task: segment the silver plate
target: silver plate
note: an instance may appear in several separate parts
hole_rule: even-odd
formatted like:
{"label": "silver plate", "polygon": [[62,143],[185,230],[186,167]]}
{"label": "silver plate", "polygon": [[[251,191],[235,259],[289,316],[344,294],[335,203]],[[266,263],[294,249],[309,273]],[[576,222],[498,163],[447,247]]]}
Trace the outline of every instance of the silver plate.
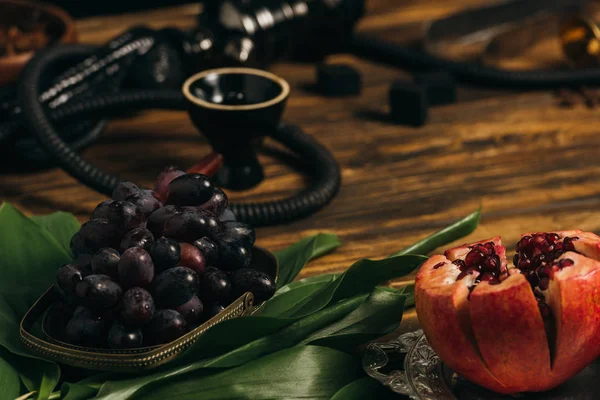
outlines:
{"label": "silver plate", "polygon": [[[363,367],[366,373],[395,392],[407,396],[412,400],[507,400],[516,398],[526,400],[600,400],[600,360],[597,360],[577,375],[564,384],[550,391],[542,393],[531,393],[508,396],[495,393],[473,384],[458,376],[441,361],[430,346],[422,331],[418,331],[407,333],[394,340],[385,342],[374,342],[369,344],[363,356]],[[397,367],[400,359],[402,370]]]}

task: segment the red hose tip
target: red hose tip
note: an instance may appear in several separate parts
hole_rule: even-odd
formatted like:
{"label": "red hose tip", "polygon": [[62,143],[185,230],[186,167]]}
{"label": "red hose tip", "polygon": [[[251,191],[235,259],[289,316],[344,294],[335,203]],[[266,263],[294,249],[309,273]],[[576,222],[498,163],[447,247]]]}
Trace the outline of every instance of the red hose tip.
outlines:
{"label": "red hose tip", "polygon": [[211,177],[220,169],[223,164],[223,156],[219,153],[213,152],[206,156],[199,162],[191,167],[185,172],[190,173],[199,173]]}

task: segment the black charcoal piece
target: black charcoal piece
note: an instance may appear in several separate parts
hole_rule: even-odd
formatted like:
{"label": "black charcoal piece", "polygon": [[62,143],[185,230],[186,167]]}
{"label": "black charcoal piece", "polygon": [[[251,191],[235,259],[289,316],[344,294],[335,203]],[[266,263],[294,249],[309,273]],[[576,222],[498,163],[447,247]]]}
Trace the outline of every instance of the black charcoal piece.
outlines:
{"label": "black charcoal piece", "polygon": [[454,77],[449,73],[445,71],[433,71],[431,72],[419,73],[414,76],[415,83],[423,87],[427,97],[427,101],[430,106],[442,105],[454,103],[456,100],[456,83]]}
{"label": "black charcoal piece", "polygon": [[395,81],[390,88],[389,94],[390,118],[396,123],[415,126],[420,126],[424,125],[427,119],[427,114],[428,104],[425,91],[423,87],[412,82],[402,81]]}
{"label": "black charcoal piece", "polygon": [[360,73],[351,66],[343,64],[322,64],[317,67],[317,88],[320,93],[326,96],[351,96],[360,94],[362,85]]}

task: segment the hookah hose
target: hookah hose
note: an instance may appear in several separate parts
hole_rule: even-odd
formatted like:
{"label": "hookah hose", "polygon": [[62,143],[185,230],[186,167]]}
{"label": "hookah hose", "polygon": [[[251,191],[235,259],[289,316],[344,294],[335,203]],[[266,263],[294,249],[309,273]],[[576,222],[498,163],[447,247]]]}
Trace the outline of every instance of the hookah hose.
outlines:
{"label": "hookah hose", "polygon": [[[89,187],[109,196],[120,181],[118,177],[110,174],[90,164],[69,147],[54,128],[53,124],[71,117],[80,117],[85,115],[104,116],[108,112],[118,112],[123,109],[140,110],[155,108],[181,110],[186,108],[184,97],[179,91],[169,90],[124,90],[117,93],[102,94],[91,98],[74,101],[47,112],[39,101],[40,80],[45,70],[55,63],[78,54],[90,53],[94,47],[78,45],[63,45],[38,52],[24,70],[18,90],[18,96],[22,108],[24,125],[34,134],[42,148],[51,155],[64,170]],[[311,160],[310,172],[313,178],[311,186],[303,191],[286,199],[261,203],[231,204],[231,209],[239,220],[254,226],[274,225],[289,222],[313,213],[328,204],[338,192],[341,184],[341,176],[338,163],[328,150],[296,126],[282,124],[269,136],[284,145],[302,159]]]}

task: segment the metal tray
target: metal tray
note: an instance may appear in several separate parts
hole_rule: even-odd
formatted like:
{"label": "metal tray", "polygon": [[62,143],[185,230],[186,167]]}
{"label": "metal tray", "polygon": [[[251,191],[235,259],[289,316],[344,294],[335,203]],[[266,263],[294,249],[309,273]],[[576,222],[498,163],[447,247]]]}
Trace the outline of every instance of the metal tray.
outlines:
{"label": "metal tray", "polygon": [[[431,347],[422,331],[417,331],[404,334],[394,340],[383,342],[375,342],[368,345],[363,357],[363,367],[366,373],[397,393],[407,396],[412,400],[507,400],[516,398],[526,400],[596,400],[600,398],[600,359],[591,364],[580,373],[562,385],[550,391],[541,393],[528,393],[513,395],[503,395],[495,393],[471,383],[456,374],[440,360]],[[398,363],[402,364],[403,370],[397,369]]]}
{"label": "metal tray", "polygon": [[[176,357],[195,342],[206,330],[223,321],[245,315],[250,315],[257,311],[264,303],[254,305],[252,292],[246,293],[234,301],[222,312],[186,334],[171,342],[163,345],[127,350],[117,350],[81,347],[72,345],[61,341],[55,338],[45,329],[44,318],[48,310],[57,299],[54,291],[51,287],[39,298],[22,319],[20,326],[20,332],[21,338],[25,345],[45,358],[60,363],[76,367],[93,370],[117,372],[139,372],[157,367]],[[276,259],[269,251],[255,246],[252,250],[252,261],[250,267],[267,273],[277,281],[278,271],[278,264]]]}

